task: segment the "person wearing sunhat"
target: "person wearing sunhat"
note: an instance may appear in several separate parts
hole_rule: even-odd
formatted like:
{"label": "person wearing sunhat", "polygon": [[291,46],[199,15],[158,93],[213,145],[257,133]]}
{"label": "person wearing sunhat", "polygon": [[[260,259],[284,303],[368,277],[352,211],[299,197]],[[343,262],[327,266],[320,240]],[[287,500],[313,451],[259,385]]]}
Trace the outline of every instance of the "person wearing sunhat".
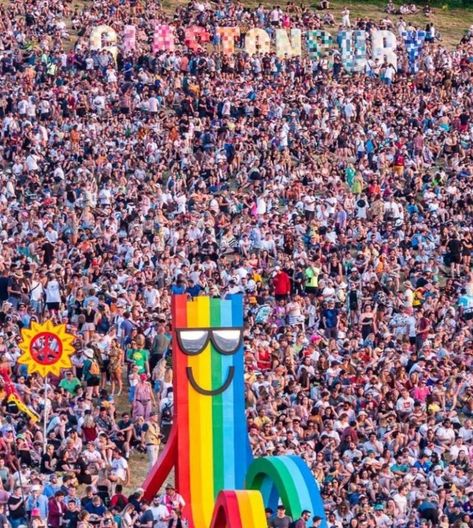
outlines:
{"label": "person wearing sunhat", "polygon": [[166,486],[165,493],[163,497],[162,502],[166,507],[170,515],[173,511],[177,509],[182,511],[186,503],[182,496],[178,493],[177,493],[173,484],[169,483]]}

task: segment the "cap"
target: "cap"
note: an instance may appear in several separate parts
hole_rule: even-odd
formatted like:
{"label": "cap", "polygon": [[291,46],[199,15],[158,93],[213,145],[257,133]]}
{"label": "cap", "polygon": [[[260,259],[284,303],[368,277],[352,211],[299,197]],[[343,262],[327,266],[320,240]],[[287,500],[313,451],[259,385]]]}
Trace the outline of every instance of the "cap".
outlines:
{"label": "cap", "polygon": [[166,490],[170,489],[174,490],[175,489],[174,485],[173,485],[170,483],[168,483],[165,488]]}
{"label": "cap", "polygon": [[40,509],[38,508],[33,508],[31,511],[31,517],[40,517]]}

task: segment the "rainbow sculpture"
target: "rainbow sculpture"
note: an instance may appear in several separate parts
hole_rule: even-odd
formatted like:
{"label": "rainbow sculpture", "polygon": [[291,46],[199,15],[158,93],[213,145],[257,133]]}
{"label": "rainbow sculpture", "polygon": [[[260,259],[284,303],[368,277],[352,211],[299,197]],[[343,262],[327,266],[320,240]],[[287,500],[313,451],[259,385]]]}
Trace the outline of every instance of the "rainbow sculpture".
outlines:
{"label": "rainbow sculpture", "polygon": [[257,528],[266,526],[264,505],[276,508],[280,498],[291,516],[297,519],[303,509],[307,509],[325,520],[324,510],[318,487],[309,469],[299,457],[291,456],[269,457],[253,460],[249,444],[244,404],[243,303],[241,294],[222,300],[202,296],[190,301],[186,295],[175,295],[172,303],[174,391],[174,422],[168,441],[158,461],[144,482],[145,497],[151,499],[159,490],[174,466],[177,489],[186,502],[184,517],[188,520],[190,528]]}

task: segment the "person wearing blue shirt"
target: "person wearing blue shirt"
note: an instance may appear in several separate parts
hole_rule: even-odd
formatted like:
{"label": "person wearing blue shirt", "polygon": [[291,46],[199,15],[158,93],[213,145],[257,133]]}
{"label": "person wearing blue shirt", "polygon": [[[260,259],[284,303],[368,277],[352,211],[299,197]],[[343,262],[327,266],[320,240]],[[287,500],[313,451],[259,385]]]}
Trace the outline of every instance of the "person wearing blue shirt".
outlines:
{"label": "person wearing blue shirt", "polygon": [[91,515],[95,515],[99,517],[101,517],[105,514],[106,510],[106,508],[103,503],[101,498],[97,495],[94,495],[92,501],[86,503],[84,509],[90,513]]}
{"label": "person wearing blue shirt", "polygon": [[202,290],[203,289],[200,285],[196,283],[196,284],[191,280],[190,279],[189,284],[189,285],[186,289],[186,293],[188,293],[193,298],[198,296]]}
{"label": "person wearing blue shirt", "polygon": [[185,282],[182,278],[178,278],[176,282],[176,283],[171,286],[171,294],[176,295],[180,294],[184,294],[186,291],[186,286]]}
{"label": "person wearing blue shirt", "polygon": [[48,497],[41,492],[41,486],[36,484],[31,487],[31,492],[28,496],[26,502],[26,511],[31,514],[32,509],[39,509],[41,519],[47,519],[48,515]]}
{"label": "person wearing blue shirt", "polygon": [[60,485],[58,483],[58,479],[56,474],[51,474],[49,480],[49,482],[44,486],[43,493],[47,498],[50,498],[54,496],[56,492],[60,489]]}
{"label": "person wearing blue shirt", "polygon": [[335,306],[334,301],[328,301],[328,307],[322,311],[322,317],[325,327],[325,331],[327,339],[337,339],[338,331],[338,320],[339,310]]}

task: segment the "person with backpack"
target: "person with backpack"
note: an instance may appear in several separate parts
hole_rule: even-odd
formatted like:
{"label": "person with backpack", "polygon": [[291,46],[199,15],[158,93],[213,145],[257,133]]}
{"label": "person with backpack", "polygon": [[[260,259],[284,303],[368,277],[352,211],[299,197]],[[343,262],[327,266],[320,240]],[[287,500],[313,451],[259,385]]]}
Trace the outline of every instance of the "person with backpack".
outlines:
{"label": "person with backpack", "polygon": [[95,355],[93,348],[85,348],[84,353],[85,359],[83,365],[83,378],[85,381],[87,386],[87,390],[86,390],[88,398],[94,397],[98,397],[99,395],[98,389],[100,384],[100,367]]}
{"label": "person with backpack", "polygon": [[172,426],[173,420],[173,395],[172,388],[170,388],[167,393],[166,397],[162,399],[160,406],[161,417],[160,418],[160,423],[163,443],[166,443]]}

